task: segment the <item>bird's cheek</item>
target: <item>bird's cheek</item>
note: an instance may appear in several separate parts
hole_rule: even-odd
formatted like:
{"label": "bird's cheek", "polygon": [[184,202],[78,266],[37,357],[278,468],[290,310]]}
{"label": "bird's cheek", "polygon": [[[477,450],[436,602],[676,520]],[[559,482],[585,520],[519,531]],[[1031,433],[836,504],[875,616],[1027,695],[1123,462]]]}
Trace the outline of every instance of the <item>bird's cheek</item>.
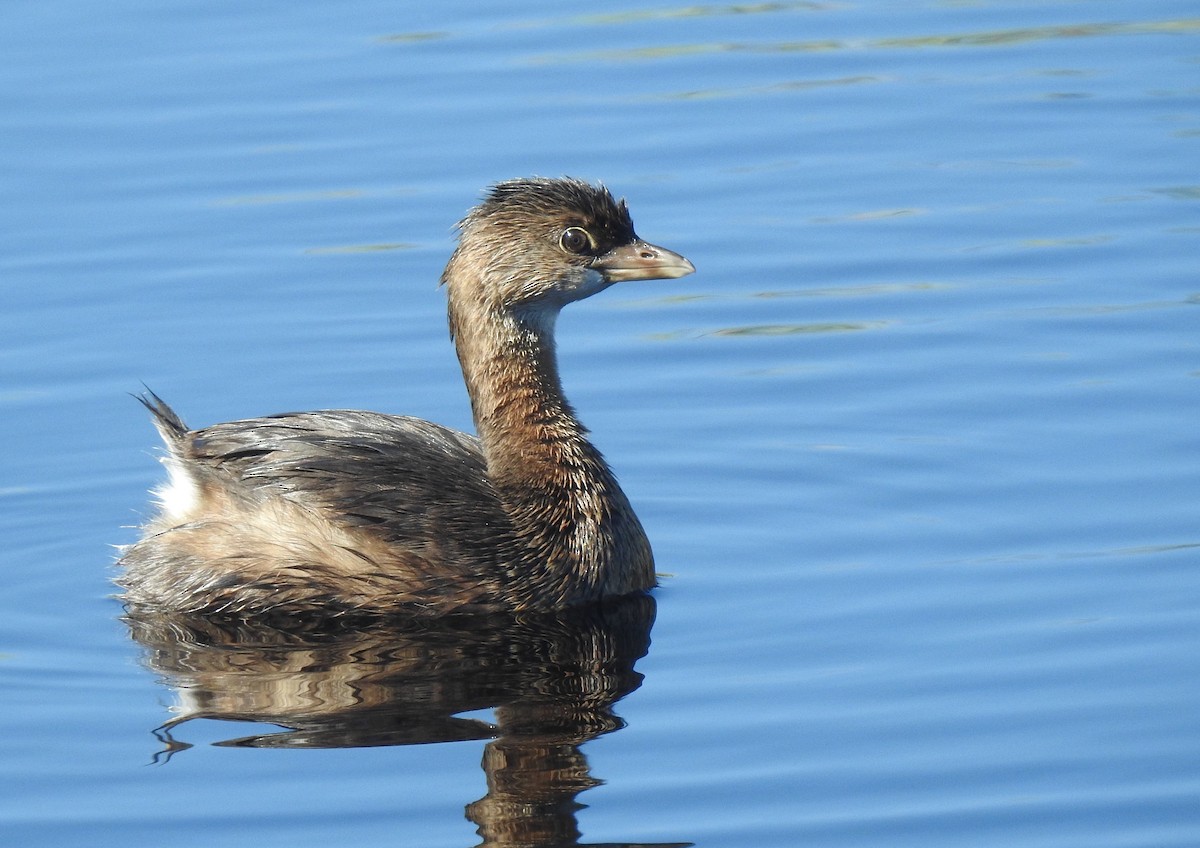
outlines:
{"label": "bird's cheek", "polygon": [[600,272],[591,268],[583,268],[577,275],[573,275],[572,279],[573,287],[571,291],[573,298],[577,300],[588,297],[609,287],[612,283]]}

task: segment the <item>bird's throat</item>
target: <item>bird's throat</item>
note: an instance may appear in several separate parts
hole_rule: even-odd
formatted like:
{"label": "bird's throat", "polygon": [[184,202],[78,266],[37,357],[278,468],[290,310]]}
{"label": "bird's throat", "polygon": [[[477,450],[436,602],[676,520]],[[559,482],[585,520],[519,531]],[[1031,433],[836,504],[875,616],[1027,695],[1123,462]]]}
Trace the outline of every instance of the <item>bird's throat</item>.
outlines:
{"label": "bird's throat", "polygon": [[552,333],[553,317],[538,316],[537,321],[507,313],[487,315],[476,312],[451,316],[457,329],[455,339],[491,481],[531,561],[569,602],[648,588],[653,582],[652,557],[643,531],[615,478],[562,393]]}

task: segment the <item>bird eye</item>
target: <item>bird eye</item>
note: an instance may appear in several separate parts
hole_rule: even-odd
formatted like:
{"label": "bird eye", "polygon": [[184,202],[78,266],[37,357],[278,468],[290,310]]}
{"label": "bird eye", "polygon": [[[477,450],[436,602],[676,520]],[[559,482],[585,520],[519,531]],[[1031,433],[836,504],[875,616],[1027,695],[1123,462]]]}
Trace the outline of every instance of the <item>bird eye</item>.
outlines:
{"label": "bird eye", "polygon": [[593,241],[587,231],[579,227],[569,227],[562,234],[560,238],[560,245],[564,251],[574,254],[583,254],[593,247]]}

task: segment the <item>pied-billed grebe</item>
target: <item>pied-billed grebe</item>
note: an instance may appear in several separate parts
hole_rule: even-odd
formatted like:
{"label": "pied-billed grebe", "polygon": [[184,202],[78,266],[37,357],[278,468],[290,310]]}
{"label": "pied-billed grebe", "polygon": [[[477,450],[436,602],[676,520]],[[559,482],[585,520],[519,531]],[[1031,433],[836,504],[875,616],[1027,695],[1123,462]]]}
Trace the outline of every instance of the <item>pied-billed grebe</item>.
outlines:
{"label": "pied-billed grebe", "polygon": [[225,423],[193,431],[152,392],[144,399],[166,444],[169,482],[157,492],[162,511],[123,555],[121,582],[128,603],[182,612],[251,615],[267,612],[372,613],[549,609],[645,590],[655,585],[651,546],[630,504],[561,391],[552,332],[560,308],[622,281],[682,277],[695,269],[684,257],[638,239],[624,201],[616,202],[606,189],[572,179],[532,178],[499,183],[461,223],[459,242],[443,274],[451,330],[472,405],[478,438],[419,419],[348,410],[296,413]]}

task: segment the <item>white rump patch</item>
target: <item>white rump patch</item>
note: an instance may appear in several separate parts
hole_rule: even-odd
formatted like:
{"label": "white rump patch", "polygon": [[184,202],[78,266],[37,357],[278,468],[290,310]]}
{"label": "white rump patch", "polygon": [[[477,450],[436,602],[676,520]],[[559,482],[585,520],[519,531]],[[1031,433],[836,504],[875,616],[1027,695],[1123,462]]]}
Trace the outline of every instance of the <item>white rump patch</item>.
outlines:
{"label": "white rump patch", "polygon": [[153,494],[162,509],[163,517],[173,523],[184,523],[191,520],[199,508],[201,499],[201,489],[196,480],[182,464],[173,457],[169,456],[161,459],[168,472],[168,480],[162,485],[154,489]]}

